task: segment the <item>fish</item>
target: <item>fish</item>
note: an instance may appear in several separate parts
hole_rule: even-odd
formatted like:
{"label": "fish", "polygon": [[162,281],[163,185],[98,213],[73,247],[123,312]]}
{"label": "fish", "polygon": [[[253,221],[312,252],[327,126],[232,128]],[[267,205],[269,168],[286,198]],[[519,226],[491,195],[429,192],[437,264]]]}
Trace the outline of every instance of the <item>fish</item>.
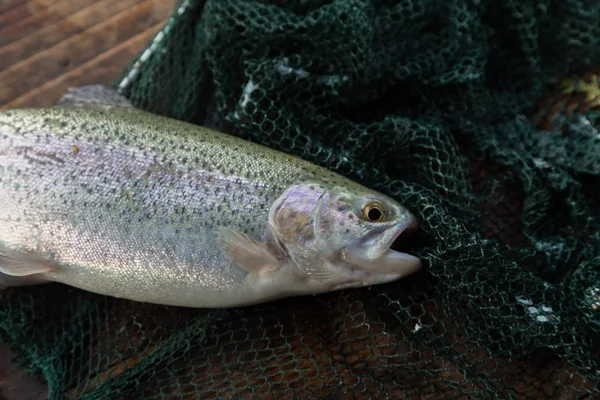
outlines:
{"label": "fish", "polygon": [[286,298],[389,283],[418,272],[423,267],[419,257],[395,249],[394,243],[419,229],[419,219],[399,202],[332,171],[295,156],[220,131],[144,111],[108,85],[93,85],[70,88],[53,107],[0,110],[0,286],[4,288],[57,283],[106,296],[146,303],[195,308],[224,308],[249,306]]}

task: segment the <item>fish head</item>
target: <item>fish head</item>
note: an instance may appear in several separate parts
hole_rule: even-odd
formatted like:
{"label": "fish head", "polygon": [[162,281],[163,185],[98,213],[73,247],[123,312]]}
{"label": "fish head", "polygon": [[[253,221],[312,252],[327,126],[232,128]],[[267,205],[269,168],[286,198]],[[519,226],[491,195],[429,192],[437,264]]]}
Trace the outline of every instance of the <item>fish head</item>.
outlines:
{"label": "fish head", "polygon": [[358,185],[332,186],[321,184],[303,184],[294,186],[283,195],[272,209],[269,220],[278,241],[298,267],[316,280],[315,286],[322,284],[330,290],[337,288],[368,286],[393,281],[421,270],[421,262],[418,257],[396,250],[396,243],[407,234],[418,229],[419,223],[414,214],[392,198]]}

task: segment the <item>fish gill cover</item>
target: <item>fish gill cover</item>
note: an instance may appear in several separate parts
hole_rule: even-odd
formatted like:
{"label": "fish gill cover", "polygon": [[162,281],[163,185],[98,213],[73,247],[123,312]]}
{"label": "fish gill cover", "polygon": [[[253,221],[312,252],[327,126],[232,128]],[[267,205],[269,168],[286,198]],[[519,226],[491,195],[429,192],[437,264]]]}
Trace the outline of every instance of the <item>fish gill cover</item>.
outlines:
{"label": "fish gill cover", "polygon": [[294,398],[565,399],[594,398],[600,377],[600,194],[599,81],[593,72],[600,64],[600,5],[598,1],[323,0],[285,1],[198,0],[181,2],[156,37],[114,84],[140,108],[197,124],[205,124],[325,166],[402,201],[422,219],[422,229],[408,244],[425,261],[423,271],[393,284],[279,301],[243,309],[219,310],[177,309],[108,298],[55,284],[12,290],[0,305],[1,334],[32,372],[49,383],[52,398],[113,399],[236,398]]}

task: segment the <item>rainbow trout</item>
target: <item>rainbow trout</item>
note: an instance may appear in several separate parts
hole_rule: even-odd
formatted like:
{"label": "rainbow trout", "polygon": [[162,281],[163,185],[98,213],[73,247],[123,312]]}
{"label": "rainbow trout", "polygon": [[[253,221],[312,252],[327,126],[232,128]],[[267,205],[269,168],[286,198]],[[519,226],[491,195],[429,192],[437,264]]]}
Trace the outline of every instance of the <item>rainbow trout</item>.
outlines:
{"label": "rainbow trout", "polygon": [[5,287],[57,282],[99,294],[143,302],[189,307],[218,308],[245,306],[292,296],[315,294],[394,281],[420,270],[420,258],[392,249],[392,245],[401,234],[418,228],[416,216],[392,199],[306,161],[223,133],[146,112],[132,106],[130,102],[107,86],[96,85],[70,89],[55,107],[43,109],[13,109],[0,112],[0,286]]}

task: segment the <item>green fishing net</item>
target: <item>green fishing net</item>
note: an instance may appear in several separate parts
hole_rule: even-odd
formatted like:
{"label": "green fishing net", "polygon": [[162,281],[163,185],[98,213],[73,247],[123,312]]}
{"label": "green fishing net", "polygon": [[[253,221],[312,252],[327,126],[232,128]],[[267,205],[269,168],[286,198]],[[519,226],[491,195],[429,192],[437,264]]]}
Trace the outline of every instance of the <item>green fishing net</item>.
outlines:
{"label": "green fishing net", "polygon": [[182,2],[149,45],[123,72],[115,84],[139,108],[224,131],[318,163],[396,198],[420,216],[422,227],[404,246],[425,261],[423,271],[393,284],[279,301],[243,309],[194,310],[135,303],[91,294],[58,284],[10,290],[0,304],[0,326],[3,337],[31,373],[48,384],[51,398],[112,399],[254,398],[279,399],[598,399],[600,366],[600,99],[599,80],[593,72],[600,64],[600,2],[580,0],[289,0],[199,0]]}

